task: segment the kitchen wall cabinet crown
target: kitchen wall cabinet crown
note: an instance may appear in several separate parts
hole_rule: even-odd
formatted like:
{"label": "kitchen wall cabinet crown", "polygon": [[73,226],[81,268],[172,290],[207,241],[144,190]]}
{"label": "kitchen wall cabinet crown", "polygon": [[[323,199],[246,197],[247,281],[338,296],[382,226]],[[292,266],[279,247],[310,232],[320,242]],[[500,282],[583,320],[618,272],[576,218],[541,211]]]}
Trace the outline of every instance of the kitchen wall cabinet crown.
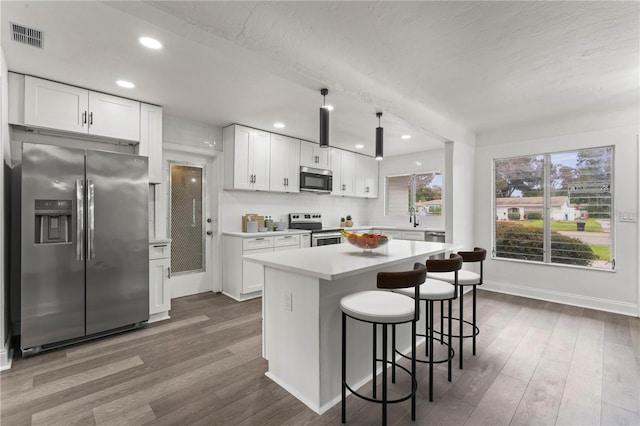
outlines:
{"label": "kitchen wall cabinet crown", "polygon": [[330,195],[348,196],[352,196],[356,195],[355,188],[355,178],[356,154],[351,152],[335,148],[331,148],[331,160],[333,175],[333,190]]}
{"label": "kitchen wall cabinet crown", "polygon": [[299,192],[300,162],[300,140],[282,135],[272,133],[270,141],[271,145],[270,162],[270,190],[278,192]]}
{"label": "kitchen wall cabinet crown", "polygon": [[232,125],[223,129],[225,168],[225,188],[230,189],[263,190],[270,190],[270,134],[267,132],[238,125]]}
{"label": "kitchen wall cabinet crown", "polygon": [[320,148],[319,144],[306,141],[301,141],[300,154],[300,166],[303,166],[321,169],[331,169],[331,156],[329,148]]}
{"label": "kitchen wall cabinet crown", "polygon": [[131,141],[140,141],[140,102],[131,100],[30,76],[24,76],[24,126],[49,129]]}

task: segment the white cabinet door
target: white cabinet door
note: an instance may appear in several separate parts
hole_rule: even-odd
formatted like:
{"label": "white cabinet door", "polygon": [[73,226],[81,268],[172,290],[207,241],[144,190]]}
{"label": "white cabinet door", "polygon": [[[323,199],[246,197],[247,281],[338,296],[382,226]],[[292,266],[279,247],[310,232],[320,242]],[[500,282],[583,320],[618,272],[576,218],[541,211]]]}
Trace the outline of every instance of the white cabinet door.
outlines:
{"label": "white cabinet door", "polygon": [[[263,290],[264,282],[264,269],[262,265],[242,260],[242,293],[250,293]],[[273,248],[266,248],[264,249],[259,249],[247,251],[243,251],[243,255],[258,254],[268,252],[273,252]]]}
{"label": "white cabinet door", "polygon": [[150,315],[162,312],[166,312],[170,310],[170,289],[168,283],[168,278],[170,262],[170,259],[165,258],[163,259],[158,259],[150,260],[149,265],[149,279],[150,283],[149,292],[149,311]]}
{"label": "white cabinet door", "polygon": [[269,186],[270,182],[269,178],[270,168],[270,135],[268,132],[252,129],[251,138],[251,151],[250,162],[252,171],[254,176],[252,189],[257,190],[269,190]]}
{"label": "white cabinet door", "polygon": [[303,166],[321,169],[331,169],[331,156],[329,148],[320,148],[319,144],[306,141],[301,141],[300,156],[300,166]]}
{"label": "white cabinet door", "polygon": [[354,188],[355,180],[355,162],[356,154],[351,152],[333,148],[331,148],[331,161],[333,173],[333,188],[332,195],[347,196],[354,196],[355,194]]}
{"label": "white cabinet door", "polygon": [[311,247],[311,238],[310,234],[302,234],[300,237],[300,248],[306,248]]}
{"label": "white cabinet door", "polygon": [[251,135],[252,129],[241,126],[233,126],[230,132],[234,132],[233,145],[229,148],[233,150],[233,187],[237,189],[251,189],[253,182],[253,174],[250,159],[252,150],[251,143]]}
{"label": "white cabinet door", "polygon": [[149,180],[150,183],[162,183],[162,108],[157,106],[146,104],[141,104],[140,123],[140,140],[138,154],[148,156]]}
{"label": "white cabinet door", "polygon": [[270,181],[270,190],[281,192],[299,192],[300,143],[300,140],[276,134],[271,134],[271,144]]}
{"label": "white cabinet door", "polygon": [[401,236],[402,239],[407,240],[423,241],[425,240],[425,236],[424,231],[402,231]]}
{"label": "white cabinet door", "polygon": [[139,141],[140,137],[140,103],[136,101],[96,92],[89,92],[89,133],[93,135],[102,136],[135,141]]}
{"label": "white cabinet door", "polygon": [[88,90],[62,84],[25,75],[25,115],[24,119],[25,125],[66,131],[88,133]]}
{"label": "white cabinet door", "polygon": [[362,155],[356,155],[355,180],[355,195],[360,197],[371,198],[378,198],[378,162],[374,158]]}
{"label": "white cabinet door", "polygon": [[382,232],[390,238],[398,239],[402,239],[402,233],[399,231],[387,230],[385,230]]}

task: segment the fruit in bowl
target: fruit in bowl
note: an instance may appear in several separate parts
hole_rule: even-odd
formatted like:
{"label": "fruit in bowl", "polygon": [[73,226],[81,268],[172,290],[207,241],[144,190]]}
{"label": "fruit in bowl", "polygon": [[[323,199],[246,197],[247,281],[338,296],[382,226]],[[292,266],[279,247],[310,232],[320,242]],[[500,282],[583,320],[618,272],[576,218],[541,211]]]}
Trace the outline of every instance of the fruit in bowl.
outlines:
{"label": "fruit in bowl", "polygon": [[377,248],[383,246],[388,243],[388,237],[384,235],[378,234],[372,234],[366,233],[360,234],[346,231],[342,230],[341,232],[342,234],[350,244],[365,250],[369,250]]}

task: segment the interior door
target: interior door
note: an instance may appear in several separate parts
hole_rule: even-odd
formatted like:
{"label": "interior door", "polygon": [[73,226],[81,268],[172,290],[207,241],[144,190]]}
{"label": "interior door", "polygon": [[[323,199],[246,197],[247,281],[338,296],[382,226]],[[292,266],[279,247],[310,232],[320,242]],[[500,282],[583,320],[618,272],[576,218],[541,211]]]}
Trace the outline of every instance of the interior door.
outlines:
{"label": "interior door", "polygon": [[169,235],[172,240],[171,253],[171,297],[175,298],[214,290],[215,272],[217,264],[213,241],[217,239],[217,221],[213,214],[217,202],[216,175],[213,158],[204,158],[196,154],[170,152],[165,155],[169,180],[167,197],[169,209]]}

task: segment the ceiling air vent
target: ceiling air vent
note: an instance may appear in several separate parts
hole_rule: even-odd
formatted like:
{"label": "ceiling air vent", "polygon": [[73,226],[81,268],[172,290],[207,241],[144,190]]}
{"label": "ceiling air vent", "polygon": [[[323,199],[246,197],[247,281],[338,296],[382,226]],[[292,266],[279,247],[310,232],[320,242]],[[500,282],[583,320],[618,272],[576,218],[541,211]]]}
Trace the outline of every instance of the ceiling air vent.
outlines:
{"label": "ceiling air vent", "polygon": [[43,37],[44,35],[42,31],[13,23],[11,23],[11,27],[12,39],[15,41],[39,48],[43,48]]}

